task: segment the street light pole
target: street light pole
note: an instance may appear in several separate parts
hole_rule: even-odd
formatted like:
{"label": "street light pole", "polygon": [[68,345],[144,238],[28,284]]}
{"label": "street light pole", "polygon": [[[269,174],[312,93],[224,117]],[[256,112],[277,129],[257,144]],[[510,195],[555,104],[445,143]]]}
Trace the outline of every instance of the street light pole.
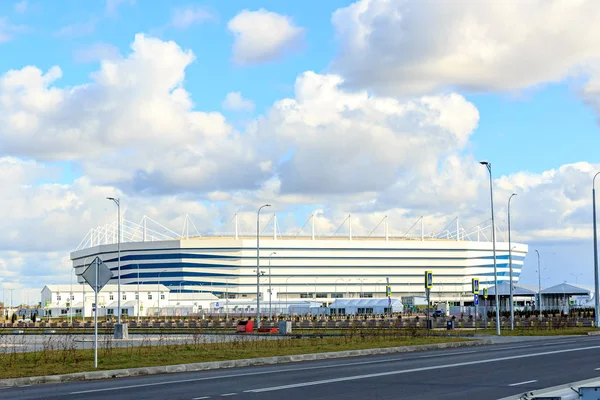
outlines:
{"label": "street light pole", "polygon": [[539,305],[538,303],[540,322],[542,318],[542,304],[541,283],[541,275],[540,258],[540,254],[538,250],[536,248],[535,252],[537,253],[538,263],[538,299]]}
{"label": "street light pole", "polygon": [[137,322],[139,325],[140,321],[140,285],[139,266],[139,262],[137,265]]}
{"label": "street light pole", "polygon": [[[168,272],[165,270],[163,270],[158,273],[157,286],[157,292],[158,310],[158,318],[160,322],[160,315],[161,311],[160,306],[160,300],[161,296],[160,289],[160,277],[163,272]],[[166,315],[165,317],[165,322],[166,320]]]}
{"label": "street light pole", "polygon": [[367,280],[367,278],[357,278],[360,282],[360,291],[359,298],[363,298],[364,294],[363,289],[363,281]]}
{"label": "street light pole", "polygon": [[[69,309],[70,321],[71,327],[73,323],[73,318],[72,320],[73,314],[73,297],[74,299],[73,292],[73,287],[72,285],[73,275],[72,273],[70,276],[70,285],[69,304]],[[74,269],[72,269],[73,274],[74,272]]]}
{"label": "street light pole", "polygon": [[121,286],[120,262],[120,253],[121,231],[121,227],[120,204],[120,198],[107,197],[108,200],[112,200],[117,206],[118,213],[117,228],[117,245],[118,257],[117,261],[118,277],[118,324],[121,324],[121,289],[120,284]]}
{"label": "street light pole", "polygon": [[592,192],[593,202],[593,224],[594,256],[594,267],[595,289],[594,297],[595,301],[595,327],[598,328],[599,327],[600,317],[599,315],[600,307],[599,291],[600,293],[599,284],[598,259],[597,238],[596,213],[595,190],[595,179],[600,173],[600,171],[594,175],[593,182],[593,188]]}
{"label": "street light pole", "polygon": [[490,188],[491,216],[492,214],[492,230],[493,252],[494,281],[495,292],[496,314],[496,333],[499,337],[500,333],[501,335],[500,328],[499,297],[498,292],[497,264],[496,261],[496,241],[495,222],[493,202],[493,191],[492,170],[491,163],[485,161],[481,161],[480,164],[485,165],[489,172]]}
{"label": "street light pole", "polygon": [[575,277],[575,283],[578,284],[578,276],[580,276],[584,274],[582,273],[577,274],[571,273],[569,274]]}
{"label": "street light pole", "polygon": [[512,197],[518,194],[514,193],[509,197],[508,204],[508,234],[509,256],[509,267],[510,289],[510,314],[511,330],[514,330],[514,319],[513,286],[513,277],[512,258],[511,235],[511,227],[510,206]]}
{"label": "street light pole", "polygon": [[272,252],[269,256],[269,317],[271,320],[272,316],[272,295],[271,276],[271,256],[275,254],[276,254],[276,252]]}
{"label": "street light pole", "polygon": [[270,207],[270,204],[265,204],[260,206],[257,212],[257,232],[256,236],[257,242],[257,266],[256,270],[257,286],[257,300],[256,319],[257,329],[260,328],[260,219],[259,221],[260,215],[260,211],[265,207]]}
{"label": "street light pole", "polygon": [[293,277],[292,276],[288,276],[285,281],[286,299],[286,314],[289,314],[288,300],[289,296],[288,287],[288,280]]}

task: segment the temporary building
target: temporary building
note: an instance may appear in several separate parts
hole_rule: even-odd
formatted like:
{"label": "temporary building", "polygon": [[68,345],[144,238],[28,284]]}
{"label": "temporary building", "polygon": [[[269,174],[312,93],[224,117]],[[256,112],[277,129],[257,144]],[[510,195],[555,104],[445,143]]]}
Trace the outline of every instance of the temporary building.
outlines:
{"label": "temporary building", "polygon": [[542,289],[541,293],[542,297],[542,304],[545,309],[560,309],[566,312],[569,312],[571,296],[582,296],[591,297],[592,291],[582,286],[574,284],[570,284],[565,282],[548,288]]}
{"label": "temporary building", "polygon": [[331,315],[346,315],[351,314],[358,315],[381,314],[386,314],[390,312],[390,308],[393,313],[403,312],[403,306],[401,300],[396,298],[347,298],[349,299],[341,298],[336,300],[329,306]]}

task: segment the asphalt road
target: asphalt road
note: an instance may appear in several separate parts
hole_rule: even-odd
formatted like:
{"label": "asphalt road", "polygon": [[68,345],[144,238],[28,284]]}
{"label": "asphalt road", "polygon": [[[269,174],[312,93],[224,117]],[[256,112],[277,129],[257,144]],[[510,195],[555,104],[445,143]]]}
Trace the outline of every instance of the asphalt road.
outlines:
{"label": "asphalt road", "polygon": [[80,399],[179,399],[194,400],[233,397],[245,399],[417,399],[496,399],[529,391],[600,376],[600,337],[565,337],[550,339],[465,348],[380,356],[360,357],[270,366],[116,379],[100,381],[53,384],[0,389],[0,399]]}

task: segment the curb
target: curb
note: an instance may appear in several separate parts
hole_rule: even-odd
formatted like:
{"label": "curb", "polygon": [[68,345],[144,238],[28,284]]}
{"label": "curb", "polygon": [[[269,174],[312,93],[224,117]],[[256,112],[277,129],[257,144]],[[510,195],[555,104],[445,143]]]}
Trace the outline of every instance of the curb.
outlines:
{"label": "curb", "polygon": [[429,350],[477,346],[494,344],[489,340],[475,340],[463,342],[453,342],[436,344],[355,350],[351,350],[336,352],[317,353],[245,359],[160,366],[113,370],[83,372],[67,374],[18,378],[0,379],[0,387],[21,386],[48,383],[57,383],[77,381],[94,380],[176,373],[245,367],[267,365],[282,364],[295,362],[342,358],[373,355],[416,352]]}

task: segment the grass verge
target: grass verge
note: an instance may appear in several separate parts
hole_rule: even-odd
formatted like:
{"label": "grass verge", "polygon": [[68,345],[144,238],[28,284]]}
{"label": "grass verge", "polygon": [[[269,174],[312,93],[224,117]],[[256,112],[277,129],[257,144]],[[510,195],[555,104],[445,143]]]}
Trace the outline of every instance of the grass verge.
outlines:
{"label": "grass verge", "polygon": [[[459,337],[407,336],[381,336],[358,334],[339,337],[310,338],[306,339],[285,338],[274,340],[248,340],[244,338],[231,342],[204,343],[199,338],[191,337],[188,343],[180,344],[169,344],[168,339],[156,345],[131,346],[122,348],[112,347],[110,337],[103,338],[102,346],[99,350],[99,369],[104,370],[229,360],[262,357],[315,353],[386,347],[406,346],[463,341],[467,340]],[[6,347],[0,355],[0,378],[52,375],[88,371],[93,370],[93,350],[77,350],[73,343],[60,343],[51,350],[46,348],[36,352],[21,353]]]}

